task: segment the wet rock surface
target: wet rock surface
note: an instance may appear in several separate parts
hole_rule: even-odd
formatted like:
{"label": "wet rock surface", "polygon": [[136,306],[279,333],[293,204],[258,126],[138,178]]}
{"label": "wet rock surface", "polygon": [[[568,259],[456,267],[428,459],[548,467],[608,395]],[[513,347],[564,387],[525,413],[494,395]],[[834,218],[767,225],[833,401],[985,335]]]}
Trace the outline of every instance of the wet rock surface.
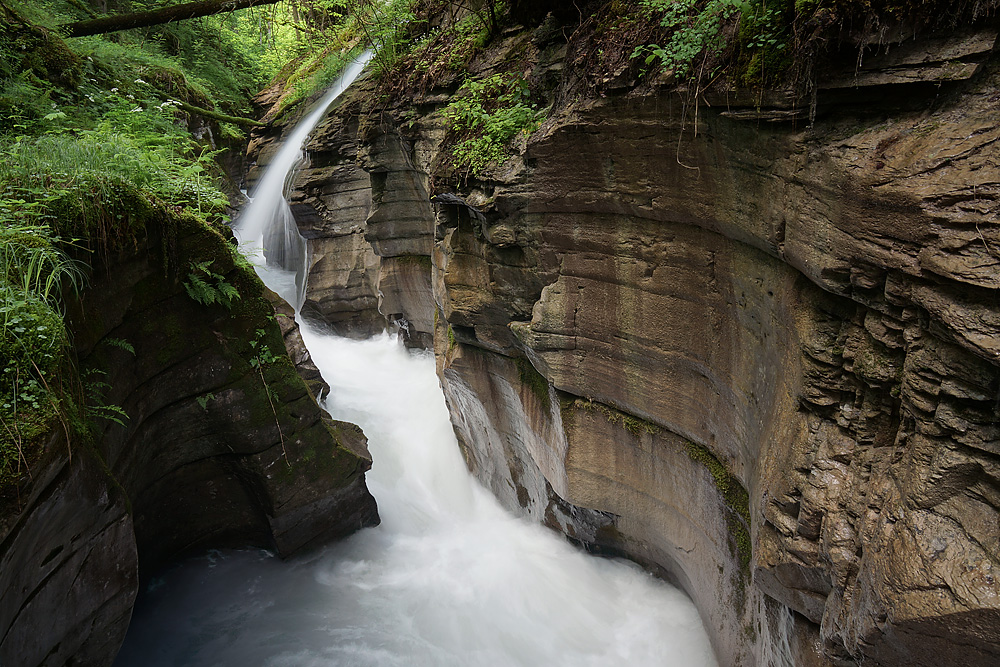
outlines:
{"label": "wet rock surface", "polygon": [[[269,295],[251,270],[234,263],[227,238],[197,221],[180,218],[169,221],[170,239],[159,238],[157,231],[95,269],[89,287],[72,313],[74,340],[83,373],[101,376],[100,404],[119,406],[127,415],[122,424],[103,420],[91,441],[71,443],[72,461],[67,460],[65,437],[53,437],[46,460],[1,544],[0,658],[5,665],[111,664],[123,638],[139,583],[172,559],[212,547],[259,545],[287,557],[378,522],[375,502],[365,486],[364,473],[372,464],[360,428],[328,418],[310,393],[325,386],[302,345],[287,304]],[[191,266],[206,259],[242,295],[229,308],[196,302],[183,286]]]}
{"label": "wet rock surface", "polygon": [[[370,179],[371,204],[362,232],[377,257],[383,316],[412,325],[425,346],[432,336],[443,386],[469,467],[509,506],[553,527],[595,551],[626,555],[683,585],[700,607],[722,664],[994,664],[1000,657],[998,442],[1000,363],[997,267],[1000,262],[995,112],[1000,80],[990,54],[997,34],[992,29],[941,36],[884,35],[880,54],[819,81],[811,105],[789,97],[707,93],[695,127],[685,100],[674,91],[619,85],[615,94],[559,106],[523,150],[488,179],[467,182],[463,197],[486,214],[482,221],[462,207],[426,203],[443,169],[441,119],[432,111],[448,98],[432,90],[416,101],[423,111],[415,117],[386,112],[328,123],[328,142],[351,147]],[[342,191],[353,202],[365,177],[338,167],[311,172],[301,193]],[[329,202],[298,214],[307,233],[330,223]],[[335,261],[348,266],[367,251],[359,247]],[[316,295],[344,287],[315,284]],[[562,72],[561,62],[536,66]],[[361,226],[361,208],[347,216]]]}

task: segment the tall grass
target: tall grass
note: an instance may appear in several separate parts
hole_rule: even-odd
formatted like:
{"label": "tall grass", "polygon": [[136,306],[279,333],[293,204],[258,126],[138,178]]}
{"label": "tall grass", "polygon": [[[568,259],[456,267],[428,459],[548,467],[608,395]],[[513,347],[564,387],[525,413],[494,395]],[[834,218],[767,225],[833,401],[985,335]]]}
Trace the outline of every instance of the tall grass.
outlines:
{"label": "tall grass", "polygon": [[81,288],[84,277],[82,266],[62,252],[47,225],[11,221],[11,199],[0,201],[0,367],[0,487],[15,481],[23,474],[30,474],[30,460],[36,452],[38,438],[50,431],[60,417],[58,392],[51,389],[58,383],[59,369],[66,357],[68,338],[60,311],[63,294]]}

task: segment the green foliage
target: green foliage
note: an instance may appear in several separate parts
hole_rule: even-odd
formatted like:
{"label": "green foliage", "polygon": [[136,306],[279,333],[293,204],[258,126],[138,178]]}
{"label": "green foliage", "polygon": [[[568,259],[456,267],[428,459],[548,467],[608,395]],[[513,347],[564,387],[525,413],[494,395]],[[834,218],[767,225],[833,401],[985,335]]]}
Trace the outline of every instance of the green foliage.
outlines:
{"label": "green foliage", "polygon": [[240,295],[237,289],[225,280],[225,276],[214,272],[210,267],[214,262],[212,260],[189,264],[188,279],[183,283],[188,295],[200,304],[207,306],[218,303],[231,310],[234,301],[239,299]]}
{"label": "green foliage", "polygon": [[510,154],[510,145],[517,135],[529,135],[538,128],[545,116],[545,111],[530,103],[530,91],[524,79],[507,73],[502,73],[480,80],[469,80],[464,83],[456,96],[442,111],[450,130],[458,135],[459,139],[452,150],[455,168],[466,166],[475,176],[482,176],[489,166],[503,162]]}
{"label": "green foliage", "polygon": [[718,53],[724,45],[721,32],[723,22],[741,11],[748,4],[742,0],[710,0],[701,7],[698,0],[642,0],[641,4],[646,11],[660,15],[661,26],[673,31],[669,41],[662,45],[651,44],[638,46],[632,54],[633,58],[645,56],[644,61],[646,65],[658,64],[661,68],[673,70],[677,77],[686,78],[693,73],[695,59],[705,52]]}
{"label": "green foliage", "polygon": [[256,330],[256,336],[254,340],[250,341],[250,345],[254,352],[249,361],[250,365],[257,370],[268,400],[280,441],[284,460],[287,467],[291,467],[284,444],[284,438],[275,403],[280,400],[278,394],[267,382],[264,372],[265,366],[284,360],[289,360],[283,345],[278,353],[274,351],[268,341],[268,331],[262,328]]}
{"label": "green foliage", "polygon": [[85,409],[85,415],[92,424],[96,420],[106,420],[125,428],[129,417],[123,408],[117,405],[105,403],[105,393],[113,387],[103,379],[107,376],[107,372],[100,369],[92,368],[81,374],[85,395],[87,399]]}
{"label": "green foliage", "polygon": [[382,74],[392,69],[411,44],[411,35],[418,27],[414,25],[416,18],[413,11],[414,0],[390,0],[386,2],[371,1],[360,4],[367,9],[354,15],[363,34],[366,44],[371,45],[376,54],[373,64],[377,73]]}
{"label": "green foliage", "polygon": [[654,435],[660,432],[660,427],[652,423],[625,412],[620,411],[602,403],[591,400],[577,400],[571,405],[587,410],[595,410],[601,412],[611,424],[620,424],[622,428],[632,435],[637,437],[644,433]]}
{"label": "green foliage", "polygon": [[267,341],[267,331],[264,329],[256,329],[256,338],[249,343],[254,352],[250,360],[250,365],[259,370],[265,365],[274,363],[282,359],[286,358],[282,352],[277,354],[272,350]]}
{"label": "green foliage", "polygon": [[[379,69],[381,90],[392,96],[404,97],[416,90],[425,90],[430,86],[449,81],[455,74],[466,71],[473,58],[486,47],[492,37],[496,34],[487,3],[481,3],[474,8],[468,3],[443,0],[426,0],[413,3],[414,20],[410,23],[404,47],[397,49],[398,58]],[[492,0],[493,17],[505,14],[505,3]]]}
{"label": "green foliage", "polygon": [[[642,58],[646,66],[671,70],[677,78],[703,78],[706,73],[697,67],[697,63],[705,64],[716,60],[727,48],[738,46],[743,53],[744,71],[741,78],[746,82],[777,73],[778,69],[787,64],[794,4],[791,0],[642,0],[643,11],[659,18],[661,26],[669,31],[671,37],[662,44],[646,44],[636,47],[632,54],[632,58]],[[739,29],[726,31],[726,25],[737,25]]]}
{"label": "green foliage", "polygon": [[204,411],[207,411],[207,405],[209,401],[215,399],[214,393],[207,393],[206,395],[200,396],[195,399],[200,408]]}
{"label": "green foliage", "polygon": [[10,198],[0,199],[0,216],[7,215],[0,224],[0,364],[0,487],[6,486],[28,469],[33,447],[37,445],[37,439],[47,433],[58,418],[58,396],[53,389],[58,387],[60,367],[65,363],[68,340],[60,312],[62,294],[80,287],[83,279],[80,267],[57,246],[58,241],[45,226],[11,220],[10,207],[17,205]]}
{"label": "green foliage", "polygon": [[[82,287],[85,266],[77,258],[133,247],[153,229],[162,229],[164,248],[169,249],[171,230],[186,210],[206,220],[223,221],[229,201],[216,184],[221,172],[215,161],[219,154],[188,133],[180,102],[209,110],[222,108],[232,113],[250,109],[249,100],[291,56],[306,48],[290,19],[293,9],[288,5],[225,14],[148,29],[63,41],[52,28],[85,17],[84,4],[57,0],[5,0],[0,6],[0,169],[0,425],[0,497],[28,476],[45,440],[60,421],[69,436],[70,425],[87,432],[87,422],[105,420],[124,425],[128,415],[105,397],[110,389],[102,368],[75,369],[59,299]],[[203,256],[191,261],[186,289],[201,301],[231,306],[240,297]],[[110,338],[103,343],[134,355],[134,348],[125,340]],[[241,138],[238,128],[221,126],[222,138]],[[133,0],[133,9],[152,5],[144,0]]]}
{"label": "green foliage", "polygon": [[48,224],[101,248],[123,247],[142,233],[152,213],[152,201],[159,199],[203,213],[221,214],[229,201],[209,176],[217,169],[212,160],[214,153],[200,148],[163,117],[168,113],[162,108],[124,110],[124,104],[118,104],[105,114],[95,129],[33,137],[20,136],[8,141],[0,140],[0,149],[12,159],[0,162],[0,221],[27,224]]}
{"label": "green foliage", "polygon": [[[5,223],[0,230],[0,281],[12,294],[25,297],[32,296],[53,307],[58,304],[63,289],[68,287],[76,291],[83,283],[83,272],[79,263],[69,258],[58,246],[59,239],[55,238],[48,227],[42,224],[32,224],[31,218],[37,218],[38,202],[5,197],[0,199],[0,219]],[[5,317],[4,324],[9,323]]]}
{"label": "green foliage", "polygon": [[102,342],[110,346],[127,352],[133,356],[136,354],[133,346],[124,339],[113,337],[106,337]]}
{"label": "green foliage", "polygon": [[319,91],[327,89],[339,75],[349,61],[360,53],[359,49],[345,51],[331,46],[324,49],[312,58],[304,59],[296,70],[291,73],[286,82],[285,86],[288,91],[281,99],[281,107],[289,107]]}
{"label": "green foliage", "polygon": [[296,62],[294,69],[287,76],[285,87],[289,91],[281,100],[282,107],[288,107],[329,87],[350,60],[356,57],[366,47],[372,47],[375,53],[372,65],[377,75],[382,75],[394,68],[411,47],[414,33],[418,31],[421,20],[412,11],[418,0],[312,0],[309,4],[313,6],[314,14],[328,17],[322,32],[323,48],[310,50]]}

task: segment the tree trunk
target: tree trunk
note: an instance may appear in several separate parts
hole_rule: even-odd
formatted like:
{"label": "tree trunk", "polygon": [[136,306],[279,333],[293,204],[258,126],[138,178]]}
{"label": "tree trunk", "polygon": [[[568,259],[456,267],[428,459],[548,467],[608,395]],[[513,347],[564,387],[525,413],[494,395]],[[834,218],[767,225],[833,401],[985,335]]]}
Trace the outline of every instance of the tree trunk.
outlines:
{"label": "tree trunk", "polygon": [[61,30],[69,37],[77,37],[114,32],[134,28],[153,26],[170,22],[238,10],[261,5],[274,4],[280,0],[200,0],[200,1],[174,5],[155,10],[91,19],[61,26]]}

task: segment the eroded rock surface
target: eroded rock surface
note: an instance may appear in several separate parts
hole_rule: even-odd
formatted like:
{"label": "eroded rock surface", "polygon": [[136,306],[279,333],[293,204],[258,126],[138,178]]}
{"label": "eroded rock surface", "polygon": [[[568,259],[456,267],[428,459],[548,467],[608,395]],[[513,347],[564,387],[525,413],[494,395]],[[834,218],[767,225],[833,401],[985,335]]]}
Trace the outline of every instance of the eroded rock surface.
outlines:
{"label": "eroded rock surface", "polygon": [[[122,424],[104,420],[91,441],[74,436],[68,461],[66,438],[58,434],[50,442],[46,460],[0,543],[0,663],[14,665],[111,664],[125,634],[139,582],[168,560],[210,547],[258,545],[288,556],[378,522],[375,502],[365,486],[364,473],[371,465],[363,433],[353,424],[333,421],[318,407],[307,386],[325,387],[304,348],[287,306],[272,294],[276,309],[262,296],[266,290],[250,269],[234,264],[229,242],[219,233],[191,219],[167,217],[134,247],[104,258],[72,315],[74,336],[83,376],[102,379],[91,387],[90,404],[119,406],[127,416]],[[242,294],[230,307],[196,302],[184,288],[194,265],[205,260]]]}
{"label": "eroded rock surface", "polygon": [[[439,206],[432,218],[425,199],[443,166],[441,120],[431,110],[448,99],[430,90],[417,117],[379,113],[358,123],[357,153],[370,178],[371,200],[364,235],[378,256],[383,312],[432,333],[441,381],[469,467],[511,508],[532,516],[596,551],[624,554],[678,582],[697,601],[722,664],[994,665],[1000,659],[998,411],[1000,404],[999,220],[995,109],[1000,77],[990,59],[996,33],[991,29],[930,38],[886,34],[878,55],[817,82],[817,96],[804,106],[791,97],[717,94],[698,110],[697,132],[685,99],[675,92],[615,83],[607,97],[560,105],[520,154],[464,194],[486,213],[482,222],[458,206]],[[540,81],[562,76],[564,64],[510,33],[500,48],[524,55]],[[338,168],[312,174],[312,191],[355,193],[364,177]],[[336,137],[354,122],[348,118],[328,126]]]}

